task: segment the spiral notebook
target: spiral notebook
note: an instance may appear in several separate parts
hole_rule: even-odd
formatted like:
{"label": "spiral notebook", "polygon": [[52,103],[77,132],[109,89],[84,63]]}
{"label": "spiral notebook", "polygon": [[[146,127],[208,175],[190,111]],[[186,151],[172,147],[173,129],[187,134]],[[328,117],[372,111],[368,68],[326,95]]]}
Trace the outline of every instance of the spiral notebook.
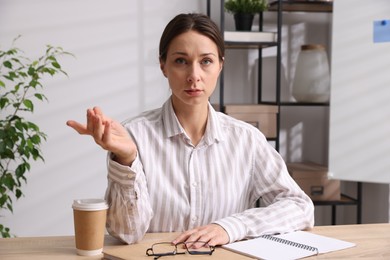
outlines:
{"label": "spiral notebook", "polygon": [[320,235],[319,235],[304,231],[299,231],[278,235],[264,235],[257,238],[236,242],[222,246],[226,249],[245,255],[259,259],[268,259],[266,260],[281,259],[288,260],[299,259],[310,256],[345,249],[356,246],[354,245],[356,244],[345,241]]}

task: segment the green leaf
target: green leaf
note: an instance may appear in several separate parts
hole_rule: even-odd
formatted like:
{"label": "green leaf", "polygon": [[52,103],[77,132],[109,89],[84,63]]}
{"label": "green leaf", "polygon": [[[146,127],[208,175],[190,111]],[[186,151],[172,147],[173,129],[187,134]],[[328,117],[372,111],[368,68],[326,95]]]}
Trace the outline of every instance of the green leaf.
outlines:
{"label": "green leaf", "polygon": [[2,159],[6,159],[6,158],[14,160],[15,158],[13,151],[9,149],[5,149],[4,153],[2,155]]}
{"label": "green leaf", "polygon": [[31,149],[33,149],[33,144],[31,140],[29,138],[27,141],[27,147]]}
{"label": "green leaf", "polygon": [[15,185],[15,182],[11,174],[6,174],[8,175],[4,176],[3,181],[4,185],[10,190],[13,190]]}
{"label": "green leaf", "polygon": [[34,135],[30,138],[31,140],[34,144],[40,144],[41,140],[40,136],[38,135]]}
{"label": "green leaf", "polygon": [[7,74],[9,75],[4,75],[4,79],[5,78],[11,81],[15,81],[13,80],[19,77],[18,76],[15,72],[11,71]]}
{"label": "green leaf", "polygon": [[28,74],[23,71],[20,71],[19,74],[21,77],[26,78]]}
{"label": "green leaf", "polygon": [[5,83],[4,82],[0,80],[0,87],[5,87]]}
{"label": "green leaf", "polygon": [[24,131],[24,127],[22,122],[18,120],[18,121],[15,122],[15,127],[22,132]]}
{"label": "green leaf", "polygon": [[18,166],[15,171],[15,176],[16,174],[17,178],[19,178],[24,175],[24,174],[26,171],[26,167],[24,163],[23,163],[19,165]]}
{"label": "green leaf", "polygon": [[35,80],[31,80],[29,84],[29,86],[34,87],[32,88],[36,88],[36,87],[39,83],[39,82]]}
{"label": "green leaf", "polygon": [[27,99],[26,98],[23,102],[23,103],[29,111],[33,112],[34,108],[33,102],[31,100]]}
{"label": "green leaf", "polygon": [[0,109],[2,109],[9,103],[9,99],[5,97],[1,97],[0,100]]}
{"label": "green leaf", "polygon": [[42,101],[44,97],[45,96],[39,93],[35,93],[34,96],[40,100]]}
{"label": "green leaf", "polygon": [[34,148],[31,150],[31,153],[33,157],[34,160],[41,159],[43,160],[43,157],[40,155],[39,150],[38,150]]}
{"label": "green leaf", "polygon": [[31,122],[27,122],[29,128],[30,128],[35,131],[39,131],[39,127],[35,124]]}
{"label": "green leaf", "polygon": [[56,58],[53,56],[48,56],[47,59],[48,60],[56,61]]}
{"label": "green leaf", "polygon": [[0,224],[0,234],[1,234],[3,238],[10,238],[11,236],[10,232],[9,234],[10,229]]}
{"label": "green leaf", "polygon": [[43,72],[48,73],[53,76],[56,72],[54,69],[50,68],[45,68],[44,67]]}
{"label": "green leaf", "polygon": [[10,69],[12,69],[12,63],[9,61],[4,61],[3,64],[4,66]]}
{"label": "green leaf", "polygon": [[1,141],[0,142],[0,154],[3,154],[5,152],[6,148],[5,142]]}
{"label": "green leaf", "polygon": [[52,62],[52,64],[55,68],[60,69],[61,67],[59,63],[57,62]]}
{"label": "green leaf", "polygon": [[15,85],[14,90],[15,92],[19,91],[19,90],[23,83],[19,83]]}
{"label": "green leaf", "polygon": [[[25,131],[26,129],[26,132],[29,128],[29,127],[28,123],[24,122],[23,123],[23,127]],[[21,140],[24,141],[24,139]]]}
{"label": "green leaf", "polygon": [[8,138],[4,138],[5,147],[7,147],[12,150],[12,148],[13,148],[15,144],[13,140],[12,135],[13,135],[15,134],[11,134],[6,137]]}
{"label": "green leaf", "polygon": [[28,70],[28,75],[32,76],[33,75],[36,73],[35,67],[34,69],[31,65]]}
{"label": "green leaf", "polygon": [[25,161],[25,166],[28,172],[29,170],[30,172],[31,167],[29,163]]}
{"label": "green leaf", "polygon": [[24,150],[20,150],[20,154],[22,154],[25,158],[29,160],[30,158],[30,150],[28,146],[27,147],[26,145]]}
{"label": "green leaf", "polygon": [[8,199],[8,195],[3,193],[2,192],[2,196],[0,198],[0,208],[4,208],[3,207]]}
{"label": "green leaf", "polygon": [[23,194],[21,190],[20,189],[16,189],[15,194],[16,198],[19,199]]}
{"label": "green leaf", "polygon": [[7,203],[7,207],[10,212],[12,213],[13,212],[13,208],[11,203]]}

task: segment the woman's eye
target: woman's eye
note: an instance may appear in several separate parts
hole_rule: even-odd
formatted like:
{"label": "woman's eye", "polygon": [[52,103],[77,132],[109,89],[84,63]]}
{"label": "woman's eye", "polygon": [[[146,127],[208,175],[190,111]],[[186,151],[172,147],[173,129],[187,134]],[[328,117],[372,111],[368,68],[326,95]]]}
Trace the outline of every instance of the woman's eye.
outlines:
{"label": "woman's eye", "polygon": [[202,61],[203,66],[204,65],[208,65],[212,63],[212,60],[208,59],[206,59]]}
{"label": "woman's eye", "polygon": [[175,61],[176,63],[181,64],[185,64],[186,63],[185,59],[181,58],[177,58]]}

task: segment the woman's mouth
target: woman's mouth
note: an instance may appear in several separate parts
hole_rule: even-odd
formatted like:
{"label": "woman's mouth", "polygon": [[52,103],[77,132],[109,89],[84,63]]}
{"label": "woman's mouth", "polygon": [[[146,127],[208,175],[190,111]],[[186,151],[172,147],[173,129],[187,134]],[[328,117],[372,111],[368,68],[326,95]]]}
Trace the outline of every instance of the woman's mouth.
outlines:
{"label": "woman's mouth", "polygon": [[202,94],[203,92],[202,90],[198,89],[188,89],[190,90],[185,90],[186,93],[191,96],[198,96]]}

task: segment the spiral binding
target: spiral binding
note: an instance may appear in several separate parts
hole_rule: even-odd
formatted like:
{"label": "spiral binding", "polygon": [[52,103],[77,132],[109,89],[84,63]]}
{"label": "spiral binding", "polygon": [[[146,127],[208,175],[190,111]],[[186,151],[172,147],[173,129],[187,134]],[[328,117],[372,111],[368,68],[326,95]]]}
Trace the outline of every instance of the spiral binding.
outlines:
{"label": "spiral binding", "polygon": [[319,251],[318,248],[303,244],[291,241],[277,237],[270,235],[262,235],[260,237],[280,243],[292,246],[306,250],[314,252],[318,255]]}

